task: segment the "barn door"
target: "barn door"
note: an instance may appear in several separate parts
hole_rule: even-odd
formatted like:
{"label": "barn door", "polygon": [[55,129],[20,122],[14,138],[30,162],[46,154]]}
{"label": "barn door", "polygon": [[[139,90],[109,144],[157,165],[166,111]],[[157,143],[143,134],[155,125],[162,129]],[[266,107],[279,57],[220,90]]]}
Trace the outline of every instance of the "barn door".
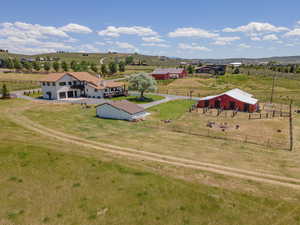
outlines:
{"label": "barn door", "polygon": [[235,110],[236,106],[236,103],[234,101],[230,101],[229,104],[229,109],[231,110]]}
{"label": "barn door", "polygon": [[220,108],[221,105],[221,101],[220,100],[216,100],[215,103],[215,108]]}
{"label": "barn door", "polygon": [[249,104],[245,103],[244,106],[244,112],[249,112],[250,106]]}

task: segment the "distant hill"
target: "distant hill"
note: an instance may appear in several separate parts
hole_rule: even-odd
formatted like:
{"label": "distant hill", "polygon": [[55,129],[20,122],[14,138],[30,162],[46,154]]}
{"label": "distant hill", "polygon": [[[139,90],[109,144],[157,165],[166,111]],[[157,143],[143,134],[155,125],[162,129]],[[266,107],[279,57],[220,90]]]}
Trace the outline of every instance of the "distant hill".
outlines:
{"label": "distant hill", "polygon": [[[34,59],[38,57],[47,58],[59,58],[59,61],[65,61],[70,62],[73,60],[79,61],[83,61],[83,60],[99,64],[102,62],[105,64],[112,62],[118,62],[123,60],[124,61],[127,56],[133,56],[135,63],[143,62],[150,66],[178,66],[183,59],[164,57],[166,56],[152,56],[137,54],[115,53],[50,53],[46,54],[28,55],[16,54],[12,53],[0,52],[0,58],[5,58],[9,57],[16,58],[25,58],[29,59],[30,58]],[[187,62],[191,60],[183,60]]]}
{"label": "distant hill", "polygon": [[277,57],[261,58],[237,58],[219,59],[204,59],[200,61],[210,64],[227,64],[235,62],[241,62],[245,64],[255,64],[264,63],[272,61],[282,64],[300,64],[300,56],[285,56],[281,57]]}
{"label": "distant hill", "polygon": [[52,53],[32,55],[28,55],[16,54],[12,53],[0,52],[0,59],[9,57],[16,58],[32,58],[34,59],[38,57],[48,58],[59,58],[60,61],[65,61],[70,62],[73,60],[79,61],[83,61],[83,60],[99,64],[101,60],[105,64],[112,62],[118,62],[124,60],[129,56],[133,56],[135,63],[141,62],[145,62],[148,66],[172,66],[172,67],[180,65],[181,62],[191,63],[192,62],[196,64],[200,61],[206,64],[228,64],[234,62],[240,62],[248,64],[255,64],[264,63],[272,61],[282,64],[300,64],[300,56],[284,56],[280,57],[258,58],[238,58],[216,59],[188,59],[171,57],[159,56],[154,56],[138,54],[116,53],[56,53]]}

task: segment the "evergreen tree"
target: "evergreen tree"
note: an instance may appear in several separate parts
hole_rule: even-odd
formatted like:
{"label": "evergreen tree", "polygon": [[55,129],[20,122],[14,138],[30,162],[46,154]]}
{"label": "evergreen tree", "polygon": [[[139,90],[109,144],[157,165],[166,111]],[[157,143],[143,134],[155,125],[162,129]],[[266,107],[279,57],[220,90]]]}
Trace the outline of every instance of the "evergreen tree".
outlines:
{"label": "evergreen tree", "polygon": [[36,62],[33,62],[33,66],[34,70],[39,71],[41,70],[41,67],[39,62],[38,61],[34,61]]}
{"label": "evergreen tree", "polygon": [[61,66],[65,73],[66,72],[69,70],[69,66],[64,60],[61,64]]}
{"label": "evergreen tree", "polygon": [[8,90],[5,83],[4,85],[3,83],[2,92],[2,99],[10,98],[9,97],[10,95]]}
{"label": "evergreen tree", "polygon": [[91,70],[96,73],[98,73],[98,69],[96,64],[94,63],[92,63],[91,66]]}
{"label": "evergreen tree", "polygon": [[189,74],[193,74],[194,72],[194,67],[191,65],[189,65],[187,69]]}
{"label": "evergreen tree", "polygon": [[72,60],[70,66],[71,64],[71,69],[74,71],[76,71],[77,66],[77,62],[74,60]]}
{"label": "evergreen tree", "polygon": [[53,64],[53,68],[57,73],[60,69],[60,65],[56,60]]}
{"label": "evergreen tree", "polygon": [[125,64],[128,65],[132,64],[134,60],[133,56],[129,56],[125,58]]}
{"label": "evergreen tree", "polygon": [[105,64],[102,64],[101,67],[101,72],[102,76],[105,76],[108,72],[107,73],[107,68]]}
{"label": "evergreen tree", "polygon": [[111,74],[115,74],[117,71],[117,64],[113,62],[112,61],[109,65],[109,70]]}
{"label": "evergreen tree", "polygon": [[49,62],[45,62],[44,65],[44,70],[48,72],[51,70],[51,63]]}
{"label": "evergreen tree", "polygon": [[119,64],[119,71],[121,72],[125,72],[125,64],[122,60]]}
{"label": "evergreen tree", "polygon": [[80,71],[88,71],[88,69],[89,63],[85,61],[81,61],[80,66]]}
{"label": "evergreen tree", "polygon": [[32,69],[33,67],[31,62],[26,61],[24,62],[23,63],[23,67],[28,71],[32,71]]}
{"label": "evergreen tree", "polygon": [[22,65],[18,59],[16,57],[13,61],[13,67],[17,70],[18,70],[22,69]]}

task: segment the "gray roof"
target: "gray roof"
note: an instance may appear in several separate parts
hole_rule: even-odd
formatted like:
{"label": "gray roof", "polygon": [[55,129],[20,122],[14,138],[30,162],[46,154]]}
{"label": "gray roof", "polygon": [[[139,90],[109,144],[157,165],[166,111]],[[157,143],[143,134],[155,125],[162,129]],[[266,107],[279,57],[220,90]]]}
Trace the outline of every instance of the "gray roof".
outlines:
{"label": "gray roof", "polygon": [[227,95],[240,101],[250,104],[255,104],[259,101],[251,96],[254,96],[246,92],[241,90],[241,89],[236,88],[218,95],[203,97],[205,98],[200,98],[200,100],[210,100],[223,95]]}
{"label": "gray roof", "polygon": [[133,103],[126,100],[121,100],[123,101],[112,101],[106,102],[97,106],[98,107],[100,107],[106,104],[110,105],[116,108],[126,112],[132,115],[140,112],[144,112],[145,110],[145,109],[138,105]]}

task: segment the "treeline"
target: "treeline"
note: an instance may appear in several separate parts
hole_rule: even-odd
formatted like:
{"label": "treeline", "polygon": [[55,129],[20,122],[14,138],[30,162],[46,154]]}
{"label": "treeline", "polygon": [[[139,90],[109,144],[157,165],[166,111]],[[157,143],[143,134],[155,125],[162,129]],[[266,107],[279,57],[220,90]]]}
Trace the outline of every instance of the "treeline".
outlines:
{"label": "treeline", "polygon": [[286,73],[300,73],[300,65],[298,64],[289,64],[285,65],[269,63],[270,64],[262,65],[251,65],[253,64],[247,65],[242,65],[241,68],[247,69],[264,70],[270,70],[275,72]]}
{"label": "treeline", "polygon": [[60,61],[62,62],[56,61],[52,62],[46,61],[47,62],[33,61],[34,62],[26,61],[21,61],[17,58],[11,59],[12,58],[7,58],[2,60],[2,68],[15,69],[16,71],[37,72],[45,71],[46,72],[54,71],[57,72],[66,72],[70,71],[79,72],[89,72],[100,73],[105,76],[106,75],[112,75],[118,72],[125,72],[126,66],[126,62],[122,61],[118,63],[112,62],[107,65],[104,64],[100,65],[86,61],[78,61],[74,60],[69,63],[65,61]]}

